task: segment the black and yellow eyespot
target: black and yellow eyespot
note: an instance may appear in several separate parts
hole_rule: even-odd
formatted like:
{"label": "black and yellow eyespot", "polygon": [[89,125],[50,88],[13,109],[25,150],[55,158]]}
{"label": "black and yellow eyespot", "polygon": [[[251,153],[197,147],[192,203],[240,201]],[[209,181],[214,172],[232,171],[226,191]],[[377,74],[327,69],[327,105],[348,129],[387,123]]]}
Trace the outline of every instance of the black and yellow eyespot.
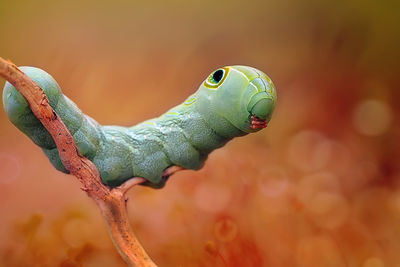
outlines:
{"label": "black and yellow eyespot", "polygon": [[224,67],[222,68],[221,68],[212,73],[205,81],[203,85],[208,88],[216,90],[214,89],[216,89],[223,83],[227,76],[230,68]]}

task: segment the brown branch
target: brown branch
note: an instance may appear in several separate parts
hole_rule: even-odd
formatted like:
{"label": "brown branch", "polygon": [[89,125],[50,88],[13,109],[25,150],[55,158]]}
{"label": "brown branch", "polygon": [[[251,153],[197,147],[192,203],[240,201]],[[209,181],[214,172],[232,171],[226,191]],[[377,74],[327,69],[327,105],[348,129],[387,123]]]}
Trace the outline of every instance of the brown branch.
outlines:
{"label": "brown branch", "polygon": [[57,146],[60,157],[64,165],[83,185],[83,189],[96,203],[99,207],[107,225],[108,230],[115,246],[122,257],[129,266],[156,266],[149,257],[136,238],[129,224],[125,202],[125,194],[129,188],[139,183],[143,182],[144,179],[139,177],[130,179],[126,184],[117,188],[111,189],[104,185],[101,181],[99,173],[95,165],[88,159],[80,155],[74,141],[72,136],[61,119],[52,108],[44,91],[15,65],[11,62],[5,60],[0,57],[0,75],[14,86],[24,97],[27,101],[33,113],[41,122],[53,138]]}

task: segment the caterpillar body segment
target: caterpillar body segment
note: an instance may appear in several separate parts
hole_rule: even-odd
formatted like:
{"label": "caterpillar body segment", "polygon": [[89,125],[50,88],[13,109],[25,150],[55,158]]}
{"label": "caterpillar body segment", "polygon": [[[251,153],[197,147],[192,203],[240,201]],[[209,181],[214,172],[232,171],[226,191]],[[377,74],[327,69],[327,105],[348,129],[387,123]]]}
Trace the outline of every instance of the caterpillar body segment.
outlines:
{"label": "caterpillar body segment", "polygon": [[[71,132],[80,153],[92,161],[98,169],[103,182],[111,187],[116,186],[133,177],[143,177],[149,181],[144,184],[156,188],[163,187],[167,177],[163,177],[163,173],[168,167],[175,166],[196,170],[202,167],[209,153],[225,144],[233,138],[257,131],[265,127],[270,119],[276,103],[276,92],[272,81],[263,73],[251,67],[238,66],[220,68],[212,73],[202,84],[197,91],[182,103],[157,118],[143,122],[132,127],[110,126],[103,126],[85,114],[67,97],[63,95],[57,82],[45,71],[32,67],[21,67],[20,69],[42,88],[49,99],[49,103]],[[10,84],[6,83],[3,92],[3,105],[11,122],[41,148],[57,170],[68,173],[59,157],[57,148],[51,136],[32,112],[23,96]]]}

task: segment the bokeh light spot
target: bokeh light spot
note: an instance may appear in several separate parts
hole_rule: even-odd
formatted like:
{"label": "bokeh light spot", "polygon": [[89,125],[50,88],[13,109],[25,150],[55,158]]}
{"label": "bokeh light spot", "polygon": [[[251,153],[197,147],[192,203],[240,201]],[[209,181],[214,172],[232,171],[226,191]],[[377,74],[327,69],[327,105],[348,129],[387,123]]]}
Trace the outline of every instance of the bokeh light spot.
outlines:
{"label": "bokeh light spot", "polygon": [[297,187],[296,194],[299,201],[306,205],[311,202],[314,201],[314,197],[317,193],[324,192],[338,193],[342,190],[337,176],[332,173],[328,172],[320,172],[310,175],[308,175],[301,179]]}
{"label": "bokeh light spot", "polygon": [[330,193],[322,192],[317,194],[308,204],[306,208],[314,223],[320,227],[330,229],[334,229],[342,225],[346,222],[349,212],[349,208],[346,200],[341,195]]}
{"label": "bokeh light spot", "polygon": [[364,100],[355,107],[353,114],[353,122],[354,126],[359,133],[369,136],[377,136],[382,134],[386,132],[390,126],[392,119],[392,113],[388,104],[377,100]]}
{"label": "bokeh light spot", "polygon": [[220,184],[208,182],[204,182],[199,185],[195,192],[195,197],[194,197],[196,205],[201,209],[208,212],[216,213],[224,209],[228,204],[231,197],[231,193],[228,188]]}
{"label": "bokeh light spot", "polygon": [[316,131],[308,130],[304,130],[293,136],[290,142],[288,150],[288,159],[290,163],[298,169],[305,172],[310,171],[315,171],[320,169],[324,167],[331,158],[332,150],[332,142],[322,134]]}
{"label": "bokeh light spot", "polygon": [[277,197],[283,194],[287,191],[289,185],[289,181],[287,175],[283,169],[275,167],[269,167],[271,168],[267,168],[267,170],[262,172],[259,177],[258,182],[258,186],[261,192],[268,197],[272,198]]}

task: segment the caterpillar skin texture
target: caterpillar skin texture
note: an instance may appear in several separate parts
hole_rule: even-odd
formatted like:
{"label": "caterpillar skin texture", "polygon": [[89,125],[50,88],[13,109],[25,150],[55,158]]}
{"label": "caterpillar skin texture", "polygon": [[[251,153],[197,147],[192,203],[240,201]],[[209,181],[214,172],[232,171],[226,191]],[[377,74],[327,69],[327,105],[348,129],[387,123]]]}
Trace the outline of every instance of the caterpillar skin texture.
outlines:
{"label": "caterpillar skin texture", "polygon": [[[52,107],[60,117],[72,134],[80,153],[92,161],[98,169],[103,183],[113,188],[133,177],[142,177],[149,181],[144,184],[156,188],[163,187],[168,177],[163,177],[163,171],[172,166],[178,166],[188,169],[198,170],[202,167],[209,153],[225,144],[233,138],[258,131],[266,126],[270,119],[276,103],[276,90],[270,78],[259,70],[244,66],[228,66],[214,71],[200,86],[198,90],[183,103],[171,109],[161,116],[131,127],[103,126],[85,114],[67,97],[63,95],[58,84],[49,74],[39,68],[29,67],[20,67],[23,71],[44,90]],[[3,104],[8,117],[13,124],[30,138],[36,145],[40,146],[55,168],[60,171],[68,173],[61,161],[55,144],[51,136],[31,111],[25,99],[8,81],[3,89]]]}

